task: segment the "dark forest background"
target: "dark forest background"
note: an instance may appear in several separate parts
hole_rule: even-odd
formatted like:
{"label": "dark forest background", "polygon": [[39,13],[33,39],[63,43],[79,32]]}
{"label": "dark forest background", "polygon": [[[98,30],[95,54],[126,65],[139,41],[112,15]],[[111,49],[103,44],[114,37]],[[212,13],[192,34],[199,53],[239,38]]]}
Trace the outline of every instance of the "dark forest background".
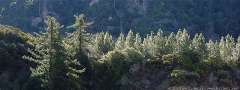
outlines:
{"label": "dark forest background", "polygon": [[140,32],[142,34],[148,33],[151,31],[157,31],[161,28],[165,31],[170,31],[170,32],[185,28],[192,34],[199,32],[202,32],[208,38],[219,39],[219,37],[228,33],[236,37],[237,37],[240,32],[240,16],[239,18],[240,11],[239,0],[0,0],[0,23],[15,26],[20,28],[25,31],[30,32],[38,32],[42,28],[44,16],[45,17],[48,15],[54,16],[59,20],[61,24],[68,25],[73,22],[70,22],[74,19],[73,15],[84,13],[87,17],[87,19],[93,23],[90,28],[91,32],[108,31],[116,35],[120,32],[127,33],[131,29],[134,31]]}

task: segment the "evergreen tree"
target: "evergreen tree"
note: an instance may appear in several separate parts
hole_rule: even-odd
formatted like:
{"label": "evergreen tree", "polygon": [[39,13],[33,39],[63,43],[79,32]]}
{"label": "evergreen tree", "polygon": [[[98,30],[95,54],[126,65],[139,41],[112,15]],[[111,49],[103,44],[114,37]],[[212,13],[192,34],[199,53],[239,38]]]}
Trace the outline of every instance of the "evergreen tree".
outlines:
{"label": "evergreen tree", "polygon": [[135,37],[134,48],[139,51],[142,51],[142,39],[140,35],[139,34],[138,32]]}
{"label": "evergreen tree", "polygon": [[228,34],[225,38],[223,37],[222,36],[221,40],[219,44],[219,48],[222,61],[223,59],[225,63],[232,64],[234,63],[233,59],[234,55],[233,55],[235,51],[234,49],[235,45],[235,41],[234,41],[233,37],[232,37],[229,35]]}
{"label": "evergreen tree", "polygon": [[176,43],[175,52],[178,53],[184,52],[188,50],[189,50],[190,42],[190,36],[185,29],[182,31],[178,31],[176,37]]}
{"label": "evergreen tree", "polygon": [[[107,69],[101,72],[106,72],[108,73],[103,73],[103,75],[101,74],[103,78],[106,81],[100,81],[105,83],[99,83],[102,85],[101,88],[97,88],[101,90],[103,89],[106,90],[119,90],[121,86],[122,82],[122,79],[125,74],[126,76],[132,66],[133,65],[139,63],[140,63],[144,60],[144,56],[138,51],[136,49],[127,47],[128,48],[126,48],[122,50],[116,50],[118,49],[109,52],[105,55],[104,55],[102,59],[98,60],[105,64],[106,65]],[[108,77],[105,77],[106,76]]]}
{"label": "evergreen tree", "polygon": [[115,49],[117,49],[121,50],[125,48],[125,38],[123,33],[120,33],[120,34],[116,42],[115,43]]}
{"label": "evergreen tree", "polygon": [[157,47],[154,42],[153,39],[154,41],[154,34],[152,31],[151,34],[146,36],[143,41],[143,52],[145,56],[145,57],[150,58],[151,58],[155,57],[157,49],[155,48]]}
{"label": "evergreen tree", "polygon": [[113,50],[114,46],[113,43],[114,45],[112,38],[112,36],[108,33],[107,32],[105,33],[102,32],[102,33],[97,34],[95,38],[95,47],[98,52],[104,54],[108,52],[109,51]]}
{"label": "evergreen tree", "polygon": [[46,89],[55,90],[53,89],[63,90],[67,89],[67,83],[63,83],[67,81],[66,78],[66,73],[67,71],[65,63],[64,63],[66,58],[64,46],[63,48],[62,44],[62,40],[59,33],[60,28],[60,24],[56,21],[56,19],[52,17],[48,17],[47,23],[47,28],[45,33],[38,34],[36,37],[36,43],[35,48],[34,50],[30,50],[28,51],[32,54],[31,55],[30,57],[24,57],[27,59],[36,63],[37,65],[37,67],[32,69],[32,75],[30,75],[34,78],[39,79],[42,88]]}
{"label": "evergreen tree", "polygon": [[165,49],[165,45],[166,41],[164,35],[163,36],[163,31],[160,31],[157,33],[158,34],[153,37],[153,41],[155,44],[155,48],[157,51],[156,50],[157,54],[158,54],[162,55],[166,53]]}
{"label": "evergreen tree", "polygon": [[[68,43],[69,47],[71,47],[73,51],[72,52],[72,56],[76,59],[81,62],[83,62],[86,63],[88,58],[86,54],[87,54],[88,50],[87,50],[89,46],[90,40],[91,42],[90,34],[86,32],[85,28],[88,26],[88,22],[87,24],[84,19],[84,15],[82,14],[78,16],[75,16],[75,23],[67,28],[75,28],[75,31],[74,32],[69,34],[65,41]],[[82,64],[84,63],[80,63]]]}
{"label": "evergreen tree", "polygon": [[133,47],[134,46],[135,38],[134,34],[131,29],[128,33],[127,38],[126,36],[125,46],[128,47]]}
{"label": "evergreen tree", "polygon": [[103,52],[106,53],[109,51],[113,50],[114,46],[114,41],[113,43],[112,35],[110,35],[107,31],[104,36],[104,45],[106,46],[106,50]]}
{"label": "evergreen tree", "polygon": [[104,39],[105,33],[103,32],[99,33],[97,33],[95,39],[95,49],[100,53],[105,53],[103,52],[105,48],[104,45]]}
{"label": "evergreen tree", "polygon": [[167,53],[165,45],[166,44],[166,40],[164,36],[162,31],[160,31],[156,34],[153,33],[153,32],[145,38],[144,39],[143,43],[144,49],[146,54],[152,56],[150,57],[155,57],[159,55],[162,55]]}
{"label": "evergreen tree", "polygon": [[228,59],[226,57],[226,49],[227,49],[225,45],[226,45],[225,39],[226,38],[222,37],[219,44],[220,56],[223,60],[224,60]]}
{"label": "evergreen tree", "polygon": [[[73,33],[68,36],[68,40],[72,43],[71,46],[74,53],[72,55],[75,61],[76,60],[80,64],[82,68],[80,68],[80,72],[79,73],[79,68],[78,70],[74,70],[72,71],[78,75],[80,74],[82,76],[80,77],[78,76],[79,79],[76,79],[81,81],[82,81],[81,84],[78,84],[80,89],[85,89],[90,88],[89,83],[87,83],[91,81],[91,74],[92,70],[90,58],[89,53],[90,53],[89,49],[91,41],[90,34],[86,32],[85,28],[90,24],[88,23],[86,23],[84,19],[84,15],[82,14],[78,16],[75,16],[75,21],[74,25],[70,26],[76,29]],[[72,76],[72,77],[76,76],[75,74],[71,75],[72,74],[68,74]],[[81,72],[85,71],[84,72],[84,73]],[[83,82],[84,81],[86,82]]]}
{"label": "evergreen tree", "polygon": [[165,49],[166,53],[171,54],[173,53],[175,48],[176,42],[175,34],[173,33],[172,33],[167,37],[165,45]]}
{"label": "evergreen tree", "polygon": [[211,39],[207,44],[208,56],[208,58],[206,62],[208,62],[209,65],[214,66],[212,65],[217,65],[217,66],[222,64],[223,61],[222,60],[220,56],[219,45],[219,43],[218,42],[214,43]]}
{"label": "evergreen tree", "polygon": [[193,39],[191,45],[191,49],[195,52],[197,52],[200,56],[201,59],[204,59],[205,58],[207,54],[206,55],[207,49],[205,42],[205,39],[203,35],[202,36],[202,32],[201,34],[196,34]]}
{"label": "evergreen tree", "polygon": [[49,69],[49,90],[60,89],[58,90],[66,88],[64,83],[60,83],[66,81],[66,67],[64,62],[66,58],[65,53],[64,47],[62,45],[62,40],[59,33],[60,28],[60,24],[58,23],[57,22],[55,18],[49,16],[47,26],[48,26],[47,30],[49,35],[48,36],[50,39],[49,44],[50,42],[50,49],[49,47],[50,52],[49,53],[50,57],[49,64],[50,64]]}
{"label": "evergreen tree", "polygon": [[227,58],[227,63],[231,65],[236,64],[236,62],[233,57],[234,57],[235,48],[233,48],[237,45],[235,45],[235,41],[233,37],[229,35],[227,35],[225,39],[227,40],[225,40],[226,42],[226,47],[227,49],[226,54],[228,55]]}

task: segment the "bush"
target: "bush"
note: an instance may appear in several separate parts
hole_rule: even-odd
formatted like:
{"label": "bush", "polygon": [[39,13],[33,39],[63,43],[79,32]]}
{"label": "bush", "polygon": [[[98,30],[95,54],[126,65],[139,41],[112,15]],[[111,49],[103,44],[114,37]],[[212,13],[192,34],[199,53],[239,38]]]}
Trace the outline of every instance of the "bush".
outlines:
{"label": "bush", "polygon": [[166,54],[168,55],[164,55],[162,56],[163,64],[165,64],[173,66],[181,64],[182,62],[179,57],[179,55],[173,54]]}
{"label": "bush", "polygon": [[178,69],[173,70],[171,73],[170,73],[172,85],[183,85],[194,86],[195,83],[196,85],[198,78],[199,80],[200,76],[198,73],[186,71],[187,70]]}

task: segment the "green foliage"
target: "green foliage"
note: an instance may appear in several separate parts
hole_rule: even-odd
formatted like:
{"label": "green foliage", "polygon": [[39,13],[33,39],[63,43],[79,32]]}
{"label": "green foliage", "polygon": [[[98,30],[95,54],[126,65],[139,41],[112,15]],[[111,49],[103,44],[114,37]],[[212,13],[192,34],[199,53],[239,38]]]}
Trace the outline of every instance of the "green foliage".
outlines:
{"label": "green foliage", "polygon": [[27,80],[29,74],[28,74],[30,70],[29,69],[27,63],[29,63],[30,62],[25,62],[22,58],[23,55],[27,55],[29,54],[27,50],[27,48],[32,48],[32,44],[33,38],[31,38],[31,35],[23,32],[16,28],[10,26],[0,25],[0,80],[1,78],[0,84],[0,88],[2,89],[9,90],[14,89],[18,90],[22,88]]}
{"label": "green foliage", "polygon": [[48,17],[47,22],[47,28],[45,33],[43,33],[39,34],[35,37],[38,42],[34,44],[34,49],[28,52],[32,54],[29,56],[25,56],[24,58],[36,63],[37,67],[33,67],[32,69],[32,73],[31,75],[33,79],[37,79],[41,84],[40,88],[41,87],[44,89],[48,89],[52,90],[57,89],[61,90],[68,89],[80,88],[77,82],[79,78],[79,73],[83,73],[81,72],[83,71],[77,70],[76,66],[81,65],[76,62],[77,61],[71,60],[68,56],[67,52],[62,41],[63,41],[62,37],[61,37],[59,32],[60,28],[60,24],[56,21],[56,19],[52,17]]}
{"label": "green foliage", "polygon": [[100,33],[96,35],[95,44],[96,44],[95,47],[98,52],[101,53],[105,54],[106,53],[109,51],[113,50],[114,46],[113,39],[112,41],[112,36],[108,33]]}
{"label": "green foliage", "polygon": [[143,50],[144,48],[143,52],[145,56],[146,57],[150,58],[151,56],[151,58],[156,56],[158,52],[156,51],[158,50],[157,47],[158,47],[154,41],[154,33],[152,32],[149,36],[148,34],[146,38],[144,38],[143,43]]}
{"label": "green foliage", "polygon": [[174,66],[182,64],[182,61],[178,58],[180,57],[174,54],[166,54],[168,55],[164,55],[162,56],[163,64],[165,64],[169,65]]}
{"label": "green foliage", "polygon": [[129,63],[127,63],[131,61],[127,61],[127,59],[125,55],[118,51],[111,51],[113,52],[109,52],[105,57],[107,61],[106,61],[109,65],[109,66],[111,69],[115,77],[116,76],[118,78],[120,78],[122,74],[126,73],[128,71]]}
{"label": "green foliage", "polygon": [[127,37],[126,35],[125,47],[133,47],[134,46],[135,38],[134,34],[131,29],[128,33]]}
{"label": "green foliage", "polygon": [[127,61],[131,62],[133,64],[134,63],[138,63],[143,61],[144,59],[144,55],[143,57],[142,53],[137,50],[133,48],[127,48],[123,50],[122,49],[122,53],[126,56],[128,60]]}
{"label": "green foliage", "polygon": [[193,39],[191,44],[191,48],[192,50],[200,55],[201,55],[200,58],[202,61],[205,59],[207,54],[206,55],[207,50],[206,52],[207,48],[204,36],[202,35],[204,34],[196,34]]}
{"label": "green foliage", "polygon": [[233,53],[234,57],[234,60],[236,60],[238,65],[240,64],[240,37],[238,37],[236,45],[234,55]]}
{"label": "green foliage", "polygon": [[109,64],[110,69],[114,71],[112,71],[115,75],[116,76],[122,76],[122,74],[126,73],[132,64],[142,62],[144,58],[139,51],[134,50],[136,49],[131,48],[127,48],[121,51],[117,50],[116,50],[109,52],[105,57],[104,55],[103,61],[104,59],[106,63]]}
{"label": "green foliage", "polygon": [[21,31],[17,28],[16,28],[9,26],[4,25],[0,25],[0,40],[3,40],[7,42],[21,42],[21,43],[25,42],[29,44],[30,44],[34,43],[33,39],[30,34],[25,33]]}
{"label": "green foliage", "polygon": [[[84,15],[82,14],[78,16],[75,16],[75,23],[71,26],[68,27],[72,27],[76,29],[73,33],[71,33],[66,37],[64,41],[65,41],[65,47],[66,47],[68,51],[67,54],[69,55],[69,59],[67,63],[69,63],[68,66],[69,72],[66,74],[70,77],[71,89],[85,89],[84,83],[87,83],[82,81],[84,75],[87,75],[87,73],[91,67],[89,66],[90,62],[88,59],[89,56],[86,55],[88,48],[89,40],[89,35],[86,31],[85,29],[87,26],[87,24],[84,19]],[[80,77],[81,76],[83,77]]]}
{"label": "green foliage", "polygon": [[36,63],[37,65],[37,67],[32,69],[32,77],[35,78],[39,79],[42,84],[40,86],[46,89],[51,89],[51,90],[55,88],[63,88],[60,82],[65,82],[64,78],[66,78],[67,77],[63,74],[66,73],[66,68],[64,61],[65,61],[64,48],[60,45],[62,45],[60,36],[59,34],[60,24],[56,22],[56,19],[52,17],[48,17],[47,23],[46,23],[48,27],[47,28],[45,33],[38,34],[36,37],[37,41],[39,41],[39,42],[35,44],[35,49],[28,52],[32,53],[31,54],[31,56],[27,57],[23,57],[25,58]]}
{"label": "green foliage", "polygon": [[116,42],[115,43],[115,49],[117,49],[121,50],[125,48],[125,38],[123,34],[124,33],[120,33],[119,37],[118,37]]}
{"label": "green foliage", "polygon": [[211,39],[207,44],[208,56],[208,60],[205,62],[208,62],[208,64],[213,65],[220,65],[220,67],[223,62],[221,58],[220,59],[220,54],[219,47],[217,41],[215,44]]}
{"label": "green foliage", "polygon": [[171,33],[168,37],[167,35],[166,45],[165,43],[165,48],[167,53],[173,53],[175,48],[176,42],[175,34],[173,33]]}
{"label": "green foliage", "polygon": [[172,77],[172,81],[171,79],[173,87],[175,85],[190,85],[188,86],[192,85],[191,86],[195,84],[197,79],[200,78],[199,74],[197,73],[191,72],[184,70],[178,69],[176,69],[172,71],[170,75]]}
{"label": "green foliage", "polygon": [[[136,79],[136,81],[143,79],[141,83],[145,83],[156,78],[158,80],[166,80],[158,77],[162,77],[171,80],[170,85],[183,85],[198,86],[205,82],[210,83],[208,79],[215,76],[221,83],[230,83],[231,79],[235,84],[239,82],[236,76],[231,78],[231,76],[238,75],[240,55],[240,36],[236,41],[232,36],[228,35],[219,41],[205,41],[203,34],[196,34],[192,39],[186,30],[180,30],[176,33],[167,34],[162,31],[156,32],[152,32],[143,37],[138,33],[134,33],[130,30],[126,37],[121,33],[116,40],[114,36],[107,32],[103,32],[94,34],[87,33],[86,28],[89,24],[85,20],[83,15],[80,15],[75,17],[75,23],[72,25],[65,28],[73,28],[76,30],[66,35],[61,35],[60,30],[64,28],[58,23],[56,19],[52,17],[48,17],[46,24],[46,31],[35,35],[26,34],[12,27],[4,26],[0,26],[0,57],[1,61],[0,65],[5,68],[0,68],[0,79],[3,78],[2,73],[7,73],[8,66],[4,67],[5,64],[9,64],[16,65],[14,60],[19,58],[19,61],[24,54],[24,59],[29,60],[24,64],[31,66],[31,74],[27,83],[28,84],[19,84],[21,80],[17,79],[12,81],[13,85],[7,84],[10,82],[5,79],[0,84],[0,88],[6,84],[7,89],[19,89],[62,90],[85,90],[83,89],[97,90],[101,89],[106,90],[117,90],[122,88],[122,82],[130,82],[129,79]],[[205,81],[201,81],[201,79],[205,79]]]}
{"label": "green foliage", "polygon": [[[113,86],[108,87],[108,89],[115,89],[119,88],[120,83],[119,83],[123,75],[127,74],[128,73],[131,66],[138,63],[141,63],[144,59],[143,55],[138,51],[133,48],[127,48],[123,50],[114,50],[107,53],[100,61],[101,62],[103,62],[103,66],[104,64],[107,68],[104,69],[101,75],[109,76],[105,78],[109,78],[104,84],[108,83],[112,85]],[[107,71],[109,73],[103,73]]]}
{"label": "green foliage", "polygon": [[179,83],[185,79],[186,77],[184,75],[186,72],[183,70],[173,70],[171,74],[171,77],[173,77],[175,81],[179,81],[176,83]]}
{"label": "green foliage", "polygon": [[219,44],[220,54],[221,59],[227,64],[233,65],[234,64],[238,61],[237,60],[236,58],[234,59],[233,55],[235,51],[235,46],[236,48],[235,43],[235,41],[233,37],[229,35],[227,35],[224,39],[223,36]]}
{"label": "green foliage", "polygon": [[175,38],[176,38],[176,40],[175,53],[179,53],[184,52],[189,50],[190,43],[191,41],[190,40],[190,36],[185,29],[182,31],[178,31]]}
{"label": "green foliage", "polygon": [[135,37],[134,48],[137,50],[141,52],[143,50],[142,43],[142,39],[140,35],[139,34],[138,32]]}

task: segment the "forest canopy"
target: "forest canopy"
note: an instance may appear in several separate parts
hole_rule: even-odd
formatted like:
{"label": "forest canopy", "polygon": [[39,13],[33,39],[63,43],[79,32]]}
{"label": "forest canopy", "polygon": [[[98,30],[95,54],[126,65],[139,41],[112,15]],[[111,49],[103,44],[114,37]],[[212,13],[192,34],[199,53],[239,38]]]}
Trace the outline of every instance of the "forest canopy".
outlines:
{"label": "forest canopy", "polygon": [[114,38],[109,32],[89,33],[87,30],[88,24],[84,18],[84,15],[75,16],[75,23],[67,28],[75,29],[72,33],[67,32],[64,34],[59,31],[63,30],[58,20],[53,17],[48,16],[46,20],[44,31],[40,33],[30,34],[25,33],[13,27],[2,25],[0,35],[1,39],[0,44],[0,61],[1,69],[0,76],[1,80],[0,84],[0,88],[9,90],[13,89],[18,90],[24,89],[25,90],[83,90],[123,90],[136,89],[157,90],[167,89],[170,87],[179,86],[200,87],[198,86],[211,87],[215,87],[219,86],[224,87],[231,87],[238,88],[240,77],[239,79],[240,42],[240,37],[236,39],[229,35],[223,37],[219,40],[215,41],[211,40],[206,40],[202,33],[195,34],[192,39],[186,29],[179,30],[177,33],[166,33],[162,31],[152,32],[144,36],[130,30],[127,35],[120,33],[118,37]]}
{"label": "forest canopy", "polygon": [[240,80],[240,17],[240,0],[0,0],[0,90],[156,90],[201,89],[239,90]]}

